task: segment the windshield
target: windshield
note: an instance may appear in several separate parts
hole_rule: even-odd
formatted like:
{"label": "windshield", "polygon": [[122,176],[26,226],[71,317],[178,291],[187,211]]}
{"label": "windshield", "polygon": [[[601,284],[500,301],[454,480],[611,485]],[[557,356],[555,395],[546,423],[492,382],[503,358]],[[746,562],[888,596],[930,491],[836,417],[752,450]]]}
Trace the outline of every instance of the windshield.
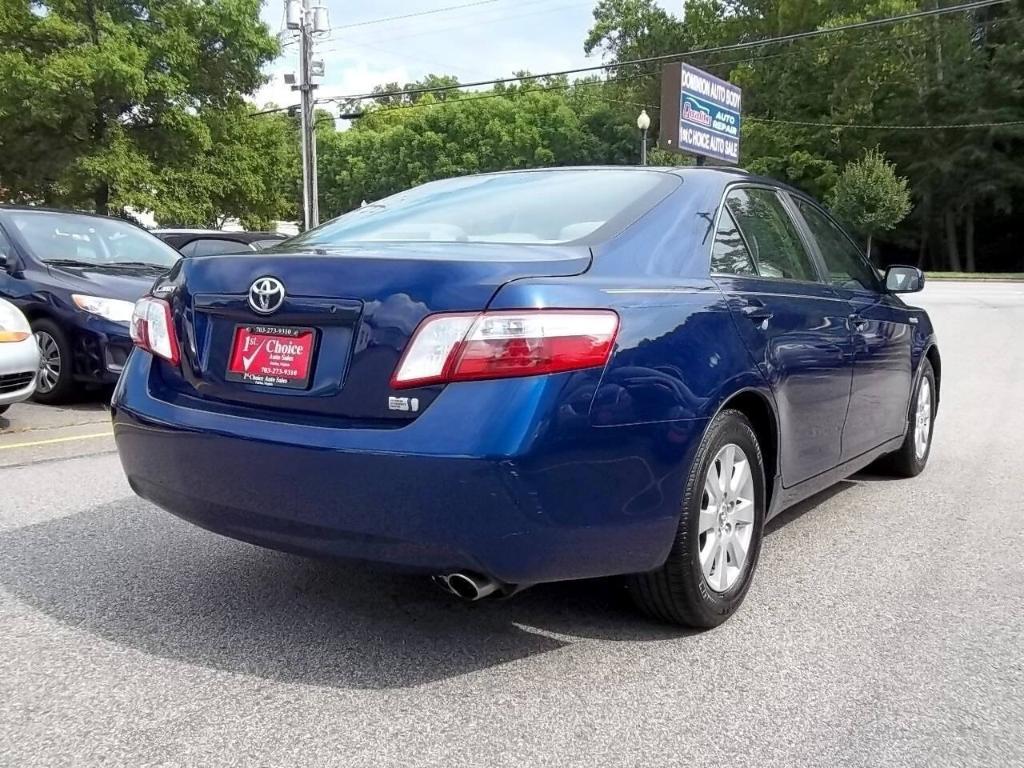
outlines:
{"label": "windshield", "polygon": [[621,223],[620,229],[634,220],[679,183],[679,178],[662,172],[604,169],[507,173],[464,177],[429,183],[364,206],[290,240],[288,246],[326,246],[354,241],[437,241],[446,242],[559,244],[588,238],[608,223]]}
{"label": "windshield", "polygon": [[169,268],[178,260],[180,254],[157,238],[136,226],[116,219],[68,213],[17,210],[7,212],[6,220],[11,223],[35,257],[46,263],[73,265],[128,267],[135,266]]}

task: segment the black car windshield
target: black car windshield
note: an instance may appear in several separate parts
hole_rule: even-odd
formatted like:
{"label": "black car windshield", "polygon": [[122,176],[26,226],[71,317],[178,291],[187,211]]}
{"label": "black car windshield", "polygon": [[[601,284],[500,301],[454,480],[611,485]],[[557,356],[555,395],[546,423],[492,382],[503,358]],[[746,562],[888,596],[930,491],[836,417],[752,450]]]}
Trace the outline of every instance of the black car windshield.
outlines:
{"label": "black car windshield", "polygon": [[5,213],[5,221],[15,229],[35,257],[46,263],[133,268],[151,266],[169,269],[180,257],[179,253],[151,234],[131,224],[116,219],[78,214],[46,211],[10,210]]}
{"label": "black car windshield", "polygon": [[355,241],[427,241],[489,243],[558,244],[587,239],[608,224],[628,225],[680,183],[679,177],[664,172],[605,169],[586,169],[510,173],[462,177],[432,182],[361,207],[288,241],[289,247],[338,245]]}

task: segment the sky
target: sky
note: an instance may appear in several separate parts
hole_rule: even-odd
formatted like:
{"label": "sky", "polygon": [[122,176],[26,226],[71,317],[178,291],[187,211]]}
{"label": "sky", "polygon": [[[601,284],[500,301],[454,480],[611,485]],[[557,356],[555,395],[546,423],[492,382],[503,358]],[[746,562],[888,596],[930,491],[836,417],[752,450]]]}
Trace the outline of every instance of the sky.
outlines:
{"label": "sky", "polygon": [[[592,23],[595,0],[476,0],[477,5],[403,19],[379,20],[470,3],[475,0],[378,0],[372,3],[349,0],[319,0],[326,3],[332,32],[316,44],[317,58],[325,60],[325,77],[319,80],[318,98],[367,92],[376,85],[390,82],[409,83],[431,73],[453,75],[465,82],[509,76],[521,68],[539,73],[597,64],[601,61],[599,51],[590,59],[583,54],[583,42]],[[265,69],[271,80],[255,96],[254,101],[261,106],[270,103],[280,106],[296,103],[297,97],[283,81],[283,74],[298,71],[297,44],[285,45],[282,56]],[[284,0],[265,1],[261,16],[274,34],[284,30]],[[659,0],[659,4],[671,13],[681,9],[683,0]]]}

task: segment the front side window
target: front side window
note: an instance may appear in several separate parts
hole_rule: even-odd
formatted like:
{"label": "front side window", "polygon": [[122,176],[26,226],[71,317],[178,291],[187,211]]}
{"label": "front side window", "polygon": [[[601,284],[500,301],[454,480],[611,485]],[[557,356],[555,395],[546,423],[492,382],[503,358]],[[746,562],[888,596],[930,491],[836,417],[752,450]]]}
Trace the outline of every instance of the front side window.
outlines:
{"label": "front side window", "polygon": [[719,224],[712,250],[711,266],[712,273],[723,274],[756,276],[757,272],[751,255],[728,208],[721,212]]}
{"label": "front side window", "polygon": [[878,290],[878,286],[874,273],[859,250],[840,227],[808,201],[796,198],[796,204],[818,245],[828,271],[829,280],[833,285],[850,289]]}
{"label": "front side window", "polygon": [[116,219],[78,214],[27,210],[13,210],[8,212],[7,219],[35,257],[46,263],[100,267],[135,266],[169,268],[179,259],[179,253],[156,237],[133,225]]}
{"label": "front side window", "polygon": [[814,281],[818,279],[815,269],[794,225],[777,194],[770,189],[758,188],[739,188],[727,194],[726,205],[750,248],[758,273],[763,277],[809,281]]}
{"label": "front side window", "polygon": [[449,179],[428,183],[359,208],[290,240],[290,247],[345,245],[351,242],[418,241],[493,243],[558,244],[585,239],[610,222],[631,223],[680,184],[678,177],[661,171],[611,170],[559,170],[481,175]]}

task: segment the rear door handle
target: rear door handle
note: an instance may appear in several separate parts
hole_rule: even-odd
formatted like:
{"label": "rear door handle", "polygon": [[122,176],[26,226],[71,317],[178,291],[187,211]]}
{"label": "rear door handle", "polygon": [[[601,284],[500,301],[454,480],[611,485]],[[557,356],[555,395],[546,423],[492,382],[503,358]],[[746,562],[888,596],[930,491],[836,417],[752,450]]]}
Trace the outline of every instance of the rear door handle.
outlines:
{"label": "rear door handle", "polygon": [[852,329],[857,332],[863,332],[867,330],[870,324],[869,321],[864,319],[858,315],[854,314],[849,317]]}
{"label": "rear door handle", "polygon": [[755,305],[747,305],[740,310],[744,316],[755,322],[761,322],[769,320],[773,317],[773,313],[769,311],[767,307]]}

